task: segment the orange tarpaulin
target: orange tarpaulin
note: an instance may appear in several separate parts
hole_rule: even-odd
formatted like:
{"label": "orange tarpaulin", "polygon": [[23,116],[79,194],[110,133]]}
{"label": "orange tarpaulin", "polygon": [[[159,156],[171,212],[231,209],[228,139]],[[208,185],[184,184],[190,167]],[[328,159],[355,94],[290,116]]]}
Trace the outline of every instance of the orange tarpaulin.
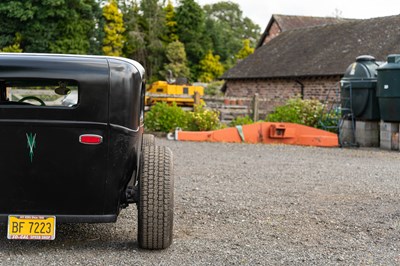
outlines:
{"label": "orange tarpaulin", "polygon": [[339,147],[338,135],[327,131],[297,124],[289,123],[283,123],[263,122],[261,123],[257,123],[235,127],[211,131],[200,132],[184,131],[177,130],[172,138],[181,141],[197,141],[220,142],[225,142],[238,143],[243,142],[247,143],[282,144],[303,145],[307,146],[330,147]]}

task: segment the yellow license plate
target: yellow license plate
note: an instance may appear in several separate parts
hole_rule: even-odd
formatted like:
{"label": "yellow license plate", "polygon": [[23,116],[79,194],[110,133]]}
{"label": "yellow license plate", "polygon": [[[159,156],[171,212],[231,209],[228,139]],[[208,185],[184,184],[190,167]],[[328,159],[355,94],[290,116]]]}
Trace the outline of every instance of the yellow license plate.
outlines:
{"label": "yellow license plate", "polygon": [[9,215],[8,220],[8,233],[7,235],[8,239],[29,240],[54,240],[55,238],[56,216],[45,216],[23,215]]}

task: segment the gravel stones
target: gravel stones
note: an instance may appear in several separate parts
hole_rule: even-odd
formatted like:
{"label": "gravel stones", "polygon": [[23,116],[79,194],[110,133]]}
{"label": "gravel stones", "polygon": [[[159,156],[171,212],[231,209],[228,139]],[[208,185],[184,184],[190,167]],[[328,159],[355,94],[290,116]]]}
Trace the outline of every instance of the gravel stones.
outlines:
{"label": "gravel stones", "polygon": [[50,242],[7,241],[6,236],[6,225],[1,226],[0,253],[0,263],[8,265],[81,265],[302,265],[395,265],[400,263],[400,153],[370,149],[351,149],[302,147],[298,146],[180,142],[157,139],[157,145],[169,146],[174,153],[175,175],[175,214],[174,243],[169,249],[153,252],[138,249],[136,235],[136,207],[132,206],[122,211],[116,224],[58,225],[56,241]]}

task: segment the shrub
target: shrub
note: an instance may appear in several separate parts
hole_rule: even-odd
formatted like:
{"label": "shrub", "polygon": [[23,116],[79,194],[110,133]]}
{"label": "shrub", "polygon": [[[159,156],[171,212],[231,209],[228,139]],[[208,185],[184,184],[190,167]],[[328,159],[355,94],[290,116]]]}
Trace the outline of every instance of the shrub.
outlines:
{"label": "shrub", "polygon": [[324,129],[335,133],[338,133],[338,125],[341,118],[342,117],[340,109],[336,108],[332,108],[331,110],[325,111],[322,115],[318,125],[318,128]]}
{"label": "shrub", "polygon": [[193,112],[186,112],[174,103],[171,106],[164,102],[160,102],[152,106],[149,112],[146,113],[145,122],[146,130],[153,131],[167,132],[166,133],[174,131],[177,126],[184,130],[199,131],[203,131],[214,130],[220,128],[221,124],[219,120],[219,113],[215,111],[205,109],[203,105],[196,105]]}
{"label": "shrub", "polygon": [[186,129],[193,131],[206,131],[213,130],[221,128],[221,124],[219,118],[219,113],[216,111],[208,110],[204,108],[204,105],[198,105],[194,106],[194,112],[190,112],[188,113],[190,118],[189,119],[188,128]]}
{"label": "shrub", "polygon": [[248,116],[238,116],[229,123],[229,126],[234,127],[234,126],[243,125],[252,124],[253,122],[253,120]]}
{"label": "shrub", "polygon": [[289,99],[285,105],[277,107],[274,112],[267,116],[267,121],[274,122],[288,122],[300,124],[313,127],[319,127],[319,121],[323,114],[324,108],[323,104],[317,100],[304,100],[298,97]]}
{"label": "shrub", "polygon": [[150,110],[146,113],[145,122],[146,129],[150,131],[159,131],[168,133],[174,131],[176,127],[187,128],[189,118],[186,112],[179,107],[174,102],[171,106],[164,102],[159,102],[152,106]]}
{"label": "shrub", "polygon": [[205,95],[218,96],[222,96],[223,94],[221,90],[222,87],[224,83],[224,81],[214,81],[209,83],[208,83],[204,91]]}

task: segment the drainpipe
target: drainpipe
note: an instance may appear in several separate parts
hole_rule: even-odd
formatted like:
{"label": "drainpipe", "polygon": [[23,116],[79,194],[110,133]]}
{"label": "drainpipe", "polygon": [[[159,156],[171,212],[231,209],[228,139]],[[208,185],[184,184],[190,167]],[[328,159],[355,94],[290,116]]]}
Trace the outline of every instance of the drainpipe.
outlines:
{"label": "drainpipe", "polygon": [[304,85],[300,80],[296,79],[295,82],[300,85],[301,89],[301,99],[304,99]]}

